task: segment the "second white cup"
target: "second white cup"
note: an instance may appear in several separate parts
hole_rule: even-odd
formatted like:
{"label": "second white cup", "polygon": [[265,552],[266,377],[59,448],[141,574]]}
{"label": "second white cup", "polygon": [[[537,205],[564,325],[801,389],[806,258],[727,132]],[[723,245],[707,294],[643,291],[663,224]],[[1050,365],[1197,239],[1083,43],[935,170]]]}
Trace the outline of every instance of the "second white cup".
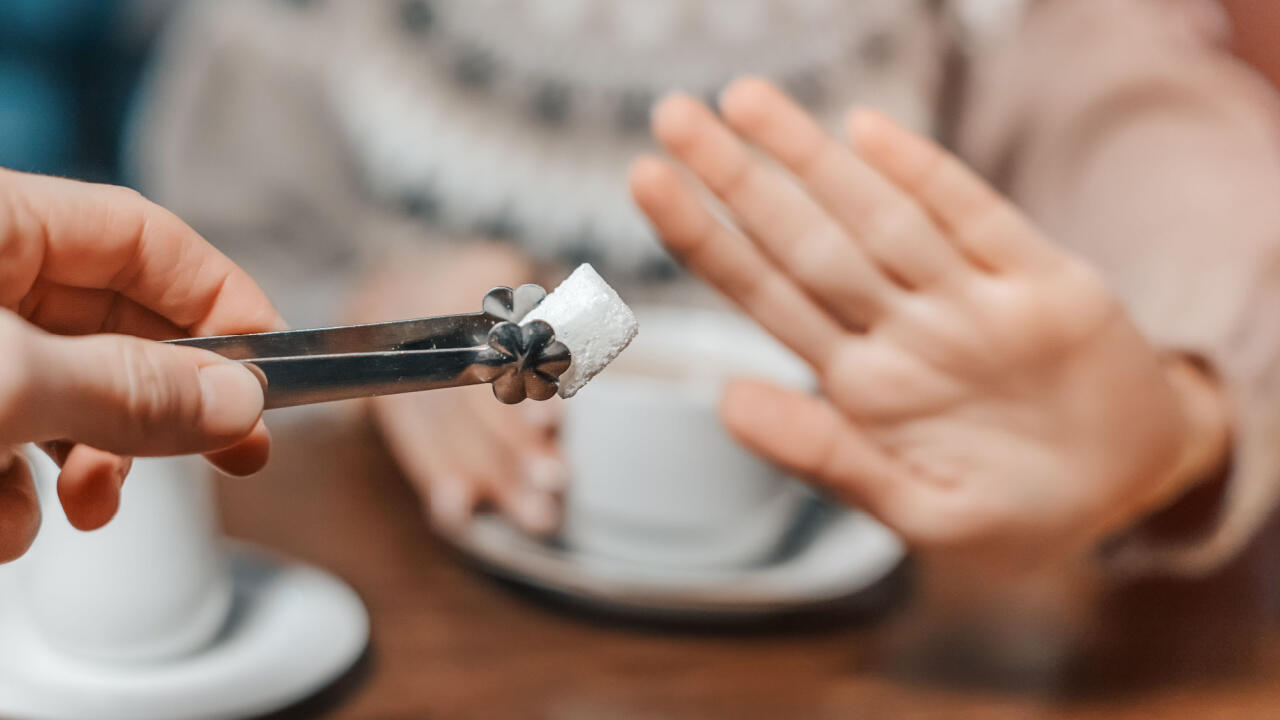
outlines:
{"label": "second white cup", "polygon": [[664,568],[697,570],[742,567],[762,560],[775,548],[792,521],[804,494],[801,486],[736,443],[720,423],[718,407],[726,379],[739,376],[759,377],[788,387],[809,388],[813,383],[811,371],[799,359],[745,318],[721,312],[674,309],[639,309],[640,333],[630,347],[600,376],[567,403],[562,443],[573,478],[567,498],[564,538],[574,548],[597,557]]}

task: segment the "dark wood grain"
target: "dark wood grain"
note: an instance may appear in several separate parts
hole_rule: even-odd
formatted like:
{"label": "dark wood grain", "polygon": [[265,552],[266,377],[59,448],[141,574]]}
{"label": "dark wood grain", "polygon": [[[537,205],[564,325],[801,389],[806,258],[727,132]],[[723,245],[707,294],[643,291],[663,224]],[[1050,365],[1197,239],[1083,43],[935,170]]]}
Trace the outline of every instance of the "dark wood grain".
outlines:
{"label": "dark wood grain", "polygon": [[314,415],[277,421],[275,455],[267,471],[252,479],[220,481],[224,523],[229,532],[335,570],[361,593],[373,618],[373,645],[362,669],[300,714],[335,719],[513,718],[642,720],[676,718],[1151,718],[1280,718],[1280,544],[1270,528],[1247,554],[1216,576],[1195,582],[1152,581],[1101,596],[1088,648],[1056,663],[976,660],[966,649],[1002,635],[999,626],[968,626],[969,641],[946,645],[925,602],[905,594],[879,617],[728,631],[644,627],[583,617],[529,597],[473,571],[428,531],[418,499],[396,472],[374,434],[356,416],[322,419]]}

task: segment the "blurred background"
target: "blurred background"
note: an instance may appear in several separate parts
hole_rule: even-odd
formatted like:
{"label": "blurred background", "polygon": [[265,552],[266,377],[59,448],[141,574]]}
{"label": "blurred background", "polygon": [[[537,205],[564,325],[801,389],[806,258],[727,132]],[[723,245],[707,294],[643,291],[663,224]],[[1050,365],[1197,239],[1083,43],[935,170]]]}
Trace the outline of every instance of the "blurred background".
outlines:
{"label": "blurred background", "polygon": [[124,132],[152,42],[177,0],[7,0],[0,4],[0,166],[26,171],[61,175],[106,182],[122,182],[123,177],[121,157]]}

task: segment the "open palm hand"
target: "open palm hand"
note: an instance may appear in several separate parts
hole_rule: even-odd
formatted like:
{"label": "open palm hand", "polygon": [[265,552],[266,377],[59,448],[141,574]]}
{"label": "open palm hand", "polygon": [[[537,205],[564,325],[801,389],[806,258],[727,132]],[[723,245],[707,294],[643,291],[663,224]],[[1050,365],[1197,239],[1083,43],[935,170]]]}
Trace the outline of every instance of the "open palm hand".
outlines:
{"label": "open palm hand", "polygon": [[675,95],[657,107],[654,126],[659,142],[728,209],[729,221],[667,161],[642,157],[632,169],[633,194],[675,256],[735,301],[811,364],[822,381],[820,398],[752,381],[733,385],[722,408],[728,426],[745,444],[872,512],[919,546],[998,547],[1032,555],[1084,548],[1177,492],[1224,451],[1226,425],[1213,388],[1185,363],[1165,360],[1147,343],[1093,268],[1050,244],[1031,223],[955,158],[874,113],[854,112],[847,121],[852,147],[835,140],[774,87],[757,79],[738,80],[722,97],[723,121],[693,98]]}

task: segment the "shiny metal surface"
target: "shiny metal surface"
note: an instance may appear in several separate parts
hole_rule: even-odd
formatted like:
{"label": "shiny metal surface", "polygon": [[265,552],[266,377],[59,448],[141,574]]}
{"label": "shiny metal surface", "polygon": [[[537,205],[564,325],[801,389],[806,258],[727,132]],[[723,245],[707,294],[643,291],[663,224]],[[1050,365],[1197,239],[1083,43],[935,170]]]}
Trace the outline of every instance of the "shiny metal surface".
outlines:
{"label": "shiny metal surface", "polygon": [[516,289],[501,287],[488,291],[482,302],[483,312],[341,327],[181,339],[168,342],[208,350],[255,367],[264,381],[267,409],[389,394],[493,383],[496,398],[511,405],[527,398],[546,400],[557,392],[559,376],[568,368],[571,359],[567,347],[555,339],[553,328],[540,320],[521,327],[518,322],[547,296],[544,289],[536,285],[524,285]]}

